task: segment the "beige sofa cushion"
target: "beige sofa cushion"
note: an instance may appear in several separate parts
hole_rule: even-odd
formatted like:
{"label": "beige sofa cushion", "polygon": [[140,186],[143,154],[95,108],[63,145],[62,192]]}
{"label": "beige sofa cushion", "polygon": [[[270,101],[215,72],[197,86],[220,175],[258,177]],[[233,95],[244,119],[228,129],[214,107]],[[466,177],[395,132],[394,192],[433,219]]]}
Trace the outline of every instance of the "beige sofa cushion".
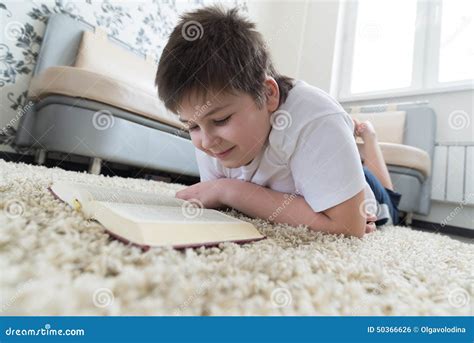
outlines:
{"label": "beige sofa cushion", "polygon": [[58,94],[89,99],[111,105],[149,118],[181,129],[185,129],[184,124],[179,121],[177,116],[166,109],[155,92],[150,92],[120,80],[110,77],[85,69],[66,66],[49,67],[39,75],[35,76],[31,81],[29,91],[29,96],[33,98],[43,98],[48,95],[53,94]]}
{"label": "beige sofa cushion", "polygon": [[157,70],[157,66],[153,61],[145,59],[108,40],[106,33],[96,29],[96,32],[84,31],[79,49],[76,58],[75,66],[79,68],[86,69],[115,79],[123,82],[133,87],[137,87],[147,92],[157,94],[154,82]]}
{"label": "beige sofa cushion", "polygon": [[108,40],[106,33],[96,29],[96,33],[85,31],[76,58],[75,67],[59,66],[51,67],[32,79],[29,90],[29,96],[36,98],[42,98],[50,94],[59,94],[74,97],[84,98],[97,101],[126,110],[181,129],[185,129],[184,124],[179,121],[177,116],[167,110],[158,97],[154,82],[157,65],[149,59],[146,60]]}
{"label": "beige sofa cushion", "polygon": [[[429,177],[431,169],[431,160],[428,153],[418,148],[406,145],[390,143],[385,143],[381,142],[379,144],[386,164],[414,169],[422,173],[425,177]],[[364,144],[358,143],[359,151]]]}
{"label": "beige sofa cushion", "polygon": [[[389,112],[365,113],[354,113],[349,115],[354,118],[360,121],[370,121],[373,125],[377,133],[378,141],[390,143],[403,144],[405,125],[406,111],[391,111]],[[359,138],[357,141],[361,142]]]}

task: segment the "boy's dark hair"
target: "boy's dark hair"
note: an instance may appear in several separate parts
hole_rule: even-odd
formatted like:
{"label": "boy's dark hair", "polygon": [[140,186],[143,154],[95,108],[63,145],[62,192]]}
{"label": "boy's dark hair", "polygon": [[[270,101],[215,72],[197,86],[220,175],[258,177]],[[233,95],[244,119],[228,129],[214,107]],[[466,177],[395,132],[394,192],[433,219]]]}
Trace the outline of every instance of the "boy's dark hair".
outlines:
{"label": "boy's dark hair", "polygon": [[273,77],[278,84],[280,93],[280,105],[285,101],[289,91],[293,85],[292,79],[278,74],[275,70],[265,43],[261,34],[255,30],[255,24],[240,16],[236,8],[227,11],[217,6],[211,6],[189,12],[181,16],[179,22],[171,34],[168,42],[164,49],[159,62],[155,83],[158,88],[159,97],[170,111],[177,113],[181,102],[185,96],[189,96],[191,92],[195,92],[199,96],[205,96],[209,90],[218,91],[242,91],[252,96],[259,107],[263,105],[266,98],[264,83],[266,75]]}

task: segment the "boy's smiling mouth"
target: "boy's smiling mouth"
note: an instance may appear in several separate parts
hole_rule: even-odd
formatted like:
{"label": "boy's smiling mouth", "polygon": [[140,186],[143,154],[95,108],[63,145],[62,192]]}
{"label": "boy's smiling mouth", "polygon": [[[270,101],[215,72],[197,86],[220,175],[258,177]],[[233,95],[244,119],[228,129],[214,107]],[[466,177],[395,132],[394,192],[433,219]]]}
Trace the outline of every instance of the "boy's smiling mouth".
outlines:
{"label": "boy's smiling mouth", "polygon": [[220,153],[215,153],[213,152],[214,155],[219,158],[223,158],[227,156],[235,146],[231,148]]}

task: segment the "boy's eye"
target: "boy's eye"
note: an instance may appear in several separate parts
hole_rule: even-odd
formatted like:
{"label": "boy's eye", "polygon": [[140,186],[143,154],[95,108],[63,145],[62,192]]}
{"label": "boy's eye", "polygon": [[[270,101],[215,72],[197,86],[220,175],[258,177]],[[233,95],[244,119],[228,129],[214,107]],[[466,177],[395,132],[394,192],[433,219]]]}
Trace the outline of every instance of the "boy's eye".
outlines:
{"label": "boy's eye", "polygon": [[231,116],[231,115],[226,118],[221,120],[214,120],[214,123],[218,125],[223,125],[225,124],[230,120]]}
{"label": "boy's eye", "polygon": [[[221,120],[214,120],[213,122],[217,125],[219,126],[224,125],[229,121],[232,116],[233,115],[231,115],[226,118]],[[199,127],[197,126],[191,126],[193,127],[188,127],[189,132],[190,131],[193,131],[197,129]]]}

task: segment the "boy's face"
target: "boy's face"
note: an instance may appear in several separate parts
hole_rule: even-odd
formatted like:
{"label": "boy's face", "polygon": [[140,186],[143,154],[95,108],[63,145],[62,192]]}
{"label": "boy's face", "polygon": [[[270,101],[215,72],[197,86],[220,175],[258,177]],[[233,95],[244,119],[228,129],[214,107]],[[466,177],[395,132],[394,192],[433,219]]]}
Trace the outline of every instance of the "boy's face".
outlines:
{"label": "boy's face", "polygon": [[[271,79],[276,87],[276,95],[270,96],[260,109],[251,96],[244,93],[233,94],[225,92],[210,94],[208,100],[202,100],[195,96],[186,97],[181,104],[181,109],[179,113],[180,119],[189,127],[189,131],[193,144],[210,156],[217,158],[222,165],[227,168],[236,168],[249,164],[259,153],[267,140],[271,127],[270,115],[278,106],[278,100],[275,105],[275,99],[279,99],[278,87],[275,81]],[[223,155],[219,153],[227,152]]]}

